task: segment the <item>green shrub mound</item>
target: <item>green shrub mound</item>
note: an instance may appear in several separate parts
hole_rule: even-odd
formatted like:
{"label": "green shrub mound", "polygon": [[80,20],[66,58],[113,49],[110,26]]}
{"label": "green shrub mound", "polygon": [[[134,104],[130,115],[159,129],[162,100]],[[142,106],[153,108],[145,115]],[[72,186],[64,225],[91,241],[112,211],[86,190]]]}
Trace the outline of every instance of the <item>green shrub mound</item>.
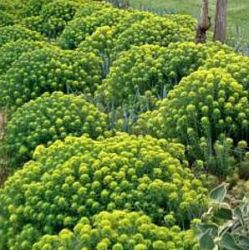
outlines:
{"label": "green shrub mound", "polygon": [[91,34],[99,27],[109,25],[107,26],[111,26],[117,24],[127,13],[126,11],[114,8],[107,7],[93,13],[92,15],[75,18],[70,22],[64,30],[60,37],[58,41],[60,46],[64,49],[72,49],[77,48],[80,43],[85,40],[86,36]]}
{"label": "green shrub mound", "polygon": [[109,3],[101,1],[86,1],[82,3],[81,4],[75,15],[75,18],[84,17],[90,16],[91,15],[95,12],[100,11],[104,9],[113,8],[113,6]]}
{"label": "green shrub mound", "polygon": [[31,52],[24,53],[21,57],[13,63],[11,68],[2,76],[0,84],[1,89],[0,98],[0,103],[2,107],[13,109],[20,106],[31,99],[34,99],[45,92],[52,92],[58,90],[67,93],[80,91],[81,93],[90,94],[94,92],[97,85],[101,82],[102,70],[101,60],[92,53],[82,53],[71,51],[65,51],[55,47],[49,47],[35,50]]}
{"label": "green shrub mound", "polygon": [[4,11],[3,12],[0,8],[0,27],[6,26],[13,25],[15,21],[13,16],[10,14]]}
{"label": "green shrub mound", "polygon": [[[210,70],[200,70],[183,79],[173,90],[169,92],[168,97],[161,101],[157,110],[141,115],[135,128],[136,132],[147,132],[161,138],[176,138],[182,143],[187,146],[189,158],[192,160],[200,159],[205,160],[207,167],[216,174],[221,175],[226,174],[229,169],[228,158],[226,154],[227,149],[236,144],[241,140],[247,140],[249,124],[248,120],[249,108],[247,94],[242,85],[238,83],[227,73],[221,69],[212,69]],[[215,156],[218,157],[214,162]]]}
{"label": "green shrub mound", "polygon": [[4,147],[9,158],[11,166],[19,166],[23,163],[31,159],[34,149],[41,144],[49,145],[54,141],[58,139],[62,139],[69,135],[78,136],[87,133],[92,138],[96,138],[104,132],[107,127],[106,115],[97,110],[95,106],[89,103],[81,96],[66,95],[61,92],[55,92],[51,95],[46,93],[33,101],[25,104],[13,114],[5,129]]}
{"label": "green shrub mound", "polygon": [[[4,186],[0,191],[1,208],[0,213],[0,241],[3,245],[1,249],[30,249],[33,243],[46,234],[57,234],[64,228],[72,229],[80,218],[92,216],[102,211],[112,211],[118,209],[123,209],[141,211],[152,218],[154,223],[164,224],[164,220],[168,220],[187,229],[192,218],[200,214],[206,202],[206,190],[203,186],[201,181],[196,179],[184,159],[184,149],[182,145],[168,142],[164,139],[158,140],[149,136],[143,137],[137,137],[121,133],[111,138],[100,138],[96,141],[86,137],[66,137],[65,142],[57,141],[48,148],[41,146],[37,147],[33,155],[34,159],[28,163],[5,182]],[[167,215],[171,215],[169,219]]]}
{"label": "green shrub mound", "polygon": [[37,16],[39,15],[41,11],[43,6],[53,1],[49,0],[27,0],[24,6],[22,6],[21,15],[23,17]]}
{"label": "green shrub mound", "polygon": [[164,250],[169,249],[173,250],[186,249],[192,250],[197,249],[192,231],[181,231],[179,227],[175,226],[171,228],[164,227],[153,224],[148,216],[142,214],[137,212],[115,211],[113,212],[102,212],[90,219],[83,217],[76,225],[73,231],[64,228],[58,235],[46,235],[38,242],[33,245],[33,250],[47,249],[56,250],[63,249],[68,250],[75,249],[103,250],[107,249],[120,250],[147,250],[151,249],[156,250]]}
{"label": "green shrub mound", "polygon": [[28,29],[19,25],[11,25],[13,26],[8,26],[0,27],[0,35],[1,33],[0,40],[0,47],[9,42],[16,41],[20,39],[32,41],[40,41],[44,40],[43,36],[39,33]]}
{"label": "green shrub mound", "polygon": [[180,26],[190,29],[194,32],[196,31],[197,20],[190,15],[182,14],[165,14],[164,17],[171,20],[175,22]]}
{"label": "green shrub mound", "polygon": [[[197,45],[192,42],[188,42],[184,43],[171,43],[168,48],[155,45],[134,46],[131,49],[120,54],[116,61],[112,65],[109,73],[103,83],[97,91],[96,95],[100,100],[104,100],[105,103],[116,107],[123,104],[128,104],[128,106],[134,107],[134,102],[138,102],[147,98],[144,96],[153,96],[152,100],[155,102],[158,98],[162,98],[166,96],[169,90],[182,79],[182,77],[186,76],[198,69],[198,67],[204,64],[206,59],[213,56],[218,51],[223,48],[218,44],[214,44],[210,43],[206,45],[200,44]],[[139,109],[143,111],[154,107],[155,103],[149,103],[145,106],[143,102]],[[106,28],[110,35],[111,37],[111,32]]]}
{"label": "green shrub mound", "polygon": [[35,16],[29,17],[24,20],[24,25],[30,29],[35,30],[50,38],[54,38],[61,34],[68,22],[73,19],[77,9],[78,9],[80,5],[74,1],[62,0],[56,0],[44,6],[41,11],[39,16]]}
{"label": "green shrub mound", "polygon": [[204,67],[205,69],[216,68],[222,68],[224,69],[231,74],[233,78],[237,80],[240,83],[247,89],[249,88],[249,60],[246,56],[242,56],[233,52],[228,53],[228,51],[221,51],[216,54],[212,60],[208,60],[206,63]]}
{"label": "green shrub mound", "polygon": [[157,16],[153,16],[151,17],[145,18],[141,21],[133,24],[123,32],[120,35],[116,41],[116,45],[113,51],[114,55],[129,49],[133,45],[138,45],[136,46],[147,44],[151,44],[163,46],[167,47],[171,42],[189,41],[193,41],[194,37],[194,32],[189,28],[181,27],[175,22],[170,19],[165,18]]}
{"label": "green shrub mound", "polygon": [[116,40],[118,39],[119,35],[127,29],[133,24],[142,20],[147,17],[147,18],[153,16],[153,14],[147,12],[139,11],[131,11],[133,12],[128,12],[126,16],[122,18],[117,25],[111,26],[103,26],[99,27],[90,35],[86,37],[84,41],[79,44],[78,49],[81,51],[88,52],[93,51],[100,56],[103,60],[104,65],[107,73],[111,64],[116,58],[113,54],[113,50],[116,44]]}
{"label": "green shrub mound", "polygon": [[33,41],[23,40],[20,40],[16,41],[7,43],[1,47],[0,48],[0,59],[1,57],[0,64],[0,75],[4,74],[11,66],[23,53],[33,51],[33,50],[49,46],[49,44],[45,42]]}

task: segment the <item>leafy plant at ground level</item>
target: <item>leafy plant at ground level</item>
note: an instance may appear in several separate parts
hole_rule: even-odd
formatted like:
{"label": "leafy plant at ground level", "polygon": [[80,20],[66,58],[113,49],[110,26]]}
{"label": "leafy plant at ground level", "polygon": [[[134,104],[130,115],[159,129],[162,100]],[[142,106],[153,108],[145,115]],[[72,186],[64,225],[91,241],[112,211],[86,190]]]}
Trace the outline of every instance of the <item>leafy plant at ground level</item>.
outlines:
{"label": "leafy plant at ground level", "polygon": [[31,159],[34,150],[39,144],[49,145],[58,139],[62,139],[69,135],[74,136],[79,136],[83,134],[87,134],[92,138],[96,138],[104,132],[107,128],[107,118],[105,114],[98,111],[96,107],[88,102],[81,96],[66,95],[61,92],[55,92],[52,94],[46,93],[40,97],[23,105],[12,115],[6,127],[3,142],[3,148],[9,159],[11,167],[17,167]]}
{"label": "leafy plant at ground level", "polygon": [[108,25],[109,26],[115,25],[127,15],[127,12],[119,9],[107,7],[104,6],[103,8],[94,12],[88,16],[80,16],[73,19],[66,27],[61,35],[58,40],[60,46],[64,49],[72,49],[77,48],[80,43],[85,40],[88,35],[90,35],[99,27]]}
{"label": "leafy plant at ground level", "polygon": [[86,137],[66,137],[65,142],[57,141],[48,148],[41,146],[37,147],[34,153],[34,160],[29,162],[6,181],[4,186],[0,191],[1,208],[0,213],[0,241],[3,245],[2,249],[10,248],[24,250],[31,249],[33,243],[46,234],[56,234],[64,228],[73,229],[80,217],[90,217],[102,211],[112,211],[117,209],[142,212],[150,217],[154,223],[161,225],[180,225],[184,230],[188,228],[191,220],[202,213],[206,203],[206,190],[200,180],[196,179],[185,161],[183,146],[175,143],[170,143],[163,139],[158,140],[149,136],[143,137],[132,136],[122,133],[113,137],[107,138],[100,138],[96,141]]}
{"label": "leafy plant at ground level", "polygon": [[227,194],[227,185],[222,184],[216,188],[211,191],[210,196],[212,200],[209,206],[208,212],[203,215],[202,223],[196,225],[198,235],[200,247],[201,250],[211,250],[215,249],[228,250],[244,250],[249,248],[249,228],[248,224],[249,218],[249,201],[248,197],[244,197],[244,199],[240,200],[238,205],[236,207],[232,208],[230,204],[230,200],[226,201],[225,198]]}

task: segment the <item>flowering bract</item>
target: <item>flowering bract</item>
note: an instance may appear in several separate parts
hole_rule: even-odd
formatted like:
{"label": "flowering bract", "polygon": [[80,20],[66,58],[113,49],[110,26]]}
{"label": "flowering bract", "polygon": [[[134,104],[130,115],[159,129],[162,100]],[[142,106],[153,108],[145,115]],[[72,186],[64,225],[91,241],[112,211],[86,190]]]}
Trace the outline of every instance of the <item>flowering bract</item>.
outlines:
{"label": "flowering bract", "polygon": [[62,139],[69,135],[80,136],[78,135],[87,134],[92,138],[97,138],[107,128],[106,121],[106,115],[97,110],[95,106],[89,103],[81,96],[66,95],[61,92],[55,92],[51,95],[47,93],[36,99],[25,104],[14,113],[7,125],[5,132],[5,137],[3,143],[11,162],[11,166],[19,166],[23,163],[31,158],[34,148],[41,144],[49,145],[54,141],[58,139]]}
{"label": "flowering bract", "polygon": [[56,234],[64,228],[72,229],[81,217],[88,217],[105,210],[110,211],[121,209],[141,211],[150,217],[154,223],[164,224],[164,216],[171,212],[173,221],[177,221],[178,225],[188,228],[191,219],[200,214],[206,202],[206,190],[200,181],[196,179],[184,160],[184,151],[182,145],[168,142],[164,139],[158,140],[148,136],[142,138],[121,133],[113,137],[107,138],[100,138],[96,141],[86,137],[66,137],[65,142],[57,141],[48,148],[41,146],[37,147],[34,153],[34,160],[28,163],[5,182],[4,186],[0,191],[1,208],[0,213],[0,242],[3,242],[3,249],[30,249],[33,243],[46,234]]}

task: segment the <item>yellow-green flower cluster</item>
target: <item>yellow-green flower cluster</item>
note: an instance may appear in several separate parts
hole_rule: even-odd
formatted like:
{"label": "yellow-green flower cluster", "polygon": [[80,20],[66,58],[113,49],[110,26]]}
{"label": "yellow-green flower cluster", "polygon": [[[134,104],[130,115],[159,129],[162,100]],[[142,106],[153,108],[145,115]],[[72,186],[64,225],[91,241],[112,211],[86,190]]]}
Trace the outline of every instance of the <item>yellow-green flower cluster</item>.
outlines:
{"label": "yellow-green flower cluster", "polygon": [[32,41],[40,41],[44,40],[44,39],[40,33],[33,31],[30,30],[19,25],[14,25],[12,26],[8,26],[0,27],[0,35],[1,33],[0,40],[0,47],[7,43],[12,41],[16,41],[20,39]]}
{"label": "yellow-green flower cluster", "polygon": [[178,225],[188,228],[192,218],[200,214],[206,202],[206,191],[200,180],[195,179],[184,158],[184,147],[180,144],[170,143],[163,139],[159,140],[149,136],[143,137],[130,136],[124,133],[120,133],[113,137],[107,138],[100,138],[96,141],[84,136],[79,138],[73,137],[66,137],[65,142],[57,141],[48,148],[41,146],[37,147],[33,155],[34,160],[29,162],[6,181],[4,186],[0,191],[1,208],[0,213],[0,241],[3,245],[3,249],[13,249],[28,250],[41,237],[46,234],[57,234],[64,228],[73,229],[81,217],[90,217],[102,211],[124,210],[133,211],[141,211],[151,218],[155,224],[172,224],[175,220]]}
{"label": "yellow-green flower cluster", "polygon": [[15,167],[20,166],[31,158],[34,150],[39,144],[49,145],[58,139],[62,139],[69,135],[78,136],[83,134],[87,134],[92,138],[96,138],[104,132],[107,128],[106,115],[97,110],[95,106],[89,103],[81,96],[66,95],[61,92],[54,92],[51,96],[48,92],[36,99],[25,104],[14,113],[6,126],[3,144],[10,161],[10,165]]}
{"label": "yellow-green flower cluster", "polygon": [[0,27],[11,25],[13,25],[15,21],[14,22],[14,17],[10,14],[6,12],[1,10],[1,7],[0,10]]}
{"label": "yellow-green flower cluster", "polygon": [[153,44],[167,47],[171,42],[188,41],[193,41],[194,33],[190,28],[181,27],[175,22],[169,18],[167,18],[156,16],[151,16],[153,17],[148,17],[139,22],[136,22],[128,28],[122,33],[120,35],[116,41],[116,45],[114,49],[114,54],[127,50],[133,45]]}
{"label": "yellow-green flower cluster", "polygon": [[33,50],[49,46],[49,44],[45,42],[34,41],[24,40],[20,40],[16,41],[7,43],[1,47],[0,48],[0,59],[1,57],[0,64],[0,75],[6,73],[11,66],[23,53],[33,51]]}
{"label": "yellow-green flower cluster", "polygon": [[[150,45],[134,46],[129,50],[121,53],[111,66],[110,71],[102,85],[100,85],[96,93],[96,98],[106,104],[104,105],[110,104],[115,107],[125,104],[129,107],[135,107],[135,103],[141,103],[139,110],[146,110],[145,100],[150,100],[148,104],[149,109],[155,106],[155,103],[158,98],[164,98],[170,89],[172,89],[175,84],[179,83],[182,77],[186,76],[198,69],[207,59],[211,58],[220,50],[228,50],[225,46],[221,46],[219,43],[197,44],[190,42],[183,43],[172,43],[167,47],[163,47],[156,45]],[[106,31],[109,37],[112,35],[108,27],[103,27]],[[155,98],[145,98],[151,96]]]}
{"label": "yellow-green flower cluster", "polygon": [[115,60],[117,55],[113,55],[113,50],[116,44],[116,40],[122,32],[123,32],[133,24],[142,20],[146,17],[154,16],[150,13],[141,11],[132,11],[127,13],[127,15],[120,20],[119,23],[113,26],[102,26],[97,28],[91,35],[87,36],[85,40],[78,46],[79,50],[86,52],[93,51],[97,54],[103,58],[104,64],[108,72],[108,68],[113,60]]}
{"label": "yellow-green flower cluster", "polygon": [[63,0],[56,0],[43,6],[39,16],[34,16],[26,18],[23,22],[25,26],[32,30],[35,30],[50,38],[52,38],[56,37],[62,32],[69,21],[72,20],[76,12],[77,8],[79,8],[79,4],[73,1]]}
{"label": "yellow-green flower cluster", "polygon": [[109,6],[94,12],[93,11],[92,15],[74,18],[67,26],[64,30],[59,39],[59,44],[62,48],[67,49],[73,49],[77,47],[83,41],[84,41],[87,35],[91,35],[98,27],[109,25],[107,26],[111,26],[117,24],[127,13],[126,11],[114,8],[110,8]]}
{"label": "yellow-green flower cluster", "polygon": [[249,61],[248,57],[242,56],[234,52],[224,51],[219,51],[212,59],[208,60],[204,66],[205,69],[216,68],[222,68],[232,75],[232,77],[238,81],[240,83],[247,89],[248,89],[249,85]]}
{"label": "yellow-green flower cluster", "polygon": [[[212,69],[210,70],[200,70],[183,79],[168,95],[159,105],[158,109],[152,112],[142,115],[138,122],[138,132],[148,132],[161,138],[176,138],[182,143],[186,145],[191,160],[198,159],[207,160],[212,159],[215,153],[224,151],[225,144],[229,148],[240,141],[248,139],[249,124],[248,119],[249,110],[248,95],[243,86],[222,69]],[[214,171],[221,172],[221,175],[223,170],[214,169]]]}
{"label": "yellow-green flower cluster", "polygon": [[1,90],[0,97],[0,104],[9,108],[15,108],[22,105],[26,102],[39,96],[45,92],[51,92],[59,90],[67,93],[79,91],[85,94],[90,94],[94,92],[97,85],[101,82],[102,74],[102,70],[101,59],[100,59],[92,53],[82,53],[71,51],[65,51],[58,48],[50,46],[22,54],[22,56],[12,64],[11,68],[1,77],[0,86]]}
{"label": "yellow-green flower cluster", "polygon": [[192,32],[195,32],[196,30],[197,20],[190,15],[182,14],[165,14],[164,17],[176,22],[178,25],[192,30]]}
{"label": "yellow-green flower cluster", "polygon": [[196,45],[190,42],[191,43],[176,44],[172,44],[169,48],[152,45],[134,46],[129,50],[121,53],[111,66],[110,71],[103,83],[97,91],[96,96],[100,99],[104,99],[105,103],[112,103],[115,107],[125,103],[134,104],[134,100],[141,98],[145,95],[149,95],[148,91],[157,98],[163,98],[171,88],[180,81],[183,76],[187,75],[198,68],[206,57],[203,45]]}
{"label": "yellow-green flower cluster", "polygon": [[111,4],[100,0],[101,1],[82,1],[79,8],[76,13],[75,16],[76,18],[81,17],[86,17],[92,15],[94,12],[99,11],[104,9],[113,8],[113,6]]}
{"label": "yellow-green flower cluster", "polygon": [[190,250],[199,249],[194,245],[197,245],[192,231],[182,231],[179,227],[175,226],[171,228],[164,227],[153,224],[148,216],[142,214],[137,212],[116,211],[112,212],[102,212],[94,216],[92,220],[85,217],[81,218],[72,231],[64,228],[58,235],[46,235],[39,241],[33,245],[33,250],[38,250],[42,249],[51,250],[57,250],[61,249],[68,250],[79,248],[77,249],[100,250],[112,249],[115,250],[147,250],[151,249],[156,250],[164,250],[168,249],[173,250],[177,250],[181,249],[186,250]]}

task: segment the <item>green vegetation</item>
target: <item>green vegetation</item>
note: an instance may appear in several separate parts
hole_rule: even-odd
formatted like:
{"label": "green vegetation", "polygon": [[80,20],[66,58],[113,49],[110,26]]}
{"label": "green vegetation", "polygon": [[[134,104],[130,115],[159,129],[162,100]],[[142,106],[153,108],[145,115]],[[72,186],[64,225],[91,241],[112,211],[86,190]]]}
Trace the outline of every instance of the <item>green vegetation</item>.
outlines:
{"label": "green vegetation", "polygon": [[200,180],[196,180],[184,161],[184,149],[182,145],[168,142],[164,140],[158,140],[148,136],[144,137],[130,136],[126,134],[119,134],[115,137],[101,138],[96,141],[86,137],[67,137],[64,142],[58,141],[47,148],[39,146],[34,153],[34,160],[26,164],[23,169],[16,171],[13,177],[9,178],[0,194],[2,204],[0,215],[2,219],[0,224],[2,249],[8,248],[13,249],[18,248],[28,250],[42,235],[58,233],[64,228],[73,228],[81,217],[88,217],[105,210],[110,211],[121,209],[142,211],[156,223],[162,224],[170,212],[172,226],[177,224],[184,228],[188,228],[191,220],[194,216],[201,213],[206,203],[206,190]]}
{"label": "green vegetation", "polygon": [[34,149],[40,144],[49,145],[58,139],[62,139],[70,135],[78,136],[87,133],[91,138],[96,138],[107,129],[106,120],[106,115],[100,112],[91,104],[84,100],[82,96],[65,95],[61,92],[55,92],[51,95],[46,93],[33,101],[26,103],[13,114],[6,127],[3,143],[5,152],[9,157],[11,162],[10,165],[14,167],[20,166],[31,158]]}
{"label": "green vegetation", "polygon": [[[219,250],[244,250],[248,248],[248,201],[242,200],[249,190],[249,91],[249,59],[227,45],[216,42],[194,44],[196,19],[186,13],[199,13],[199,8],[190,1],[171,1],[166,13],[162,7],[159,15],[152,12],[130,9],[119,9],[104,1],[80,0],[7,0],[0,3],[0,202],[0,250],[213,250],[214,245]],[[153,1],[153,7],[160,8],[159,2],[166,7],[168,1]],[[185,14],[169,14],[175,5]],[[209,197],[207,193],[219,184]],[[221,182],[228,182],[226,190]],[[134,6],[140,2],[133,1]]]}

